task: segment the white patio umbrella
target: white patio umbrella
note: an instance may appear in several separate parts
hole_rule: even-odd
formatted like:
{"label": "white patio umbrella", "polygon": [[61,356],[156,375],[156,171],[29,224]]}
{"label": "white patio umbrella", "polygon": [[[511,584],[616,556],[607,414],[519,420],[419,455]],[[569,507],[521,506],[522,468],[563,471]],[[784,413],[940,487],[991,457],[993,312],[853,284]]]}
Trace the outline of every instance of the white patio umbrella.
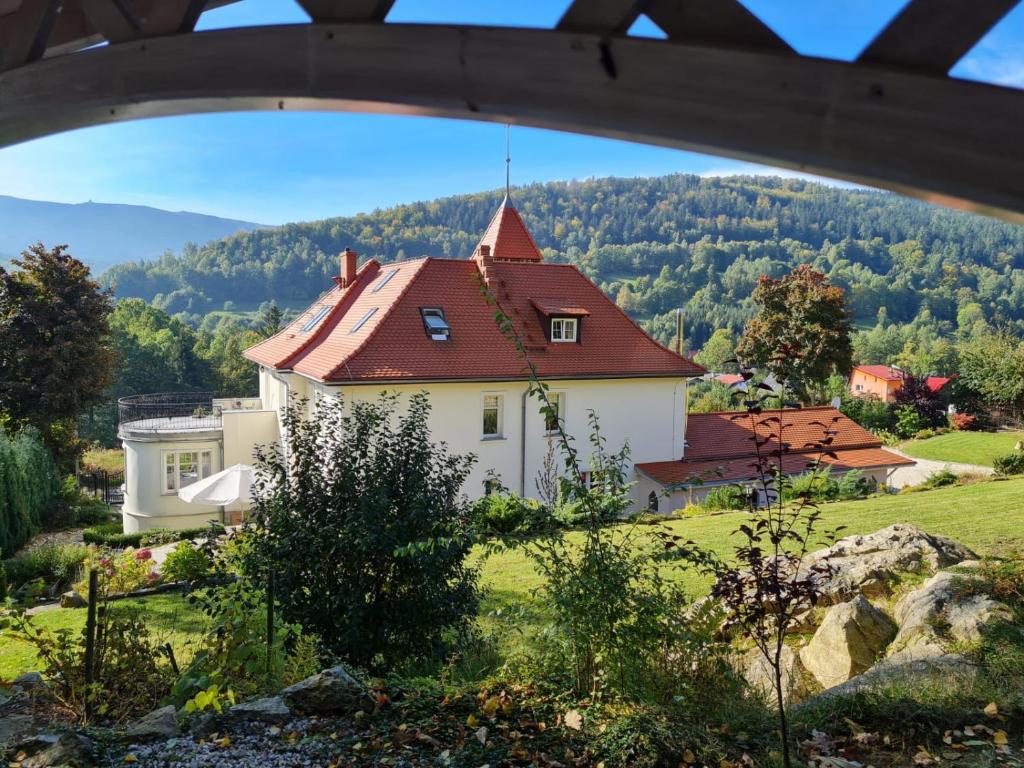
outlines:
{"label": "white patio umbrella", "polygon": [[206,478],[191,484],[179,490],[178,495],[184,502],[221,506],[226,506],[240,501],[248,505],[252,500],[252,489],[255,472],[252,466],[244,464],[236,464]]}

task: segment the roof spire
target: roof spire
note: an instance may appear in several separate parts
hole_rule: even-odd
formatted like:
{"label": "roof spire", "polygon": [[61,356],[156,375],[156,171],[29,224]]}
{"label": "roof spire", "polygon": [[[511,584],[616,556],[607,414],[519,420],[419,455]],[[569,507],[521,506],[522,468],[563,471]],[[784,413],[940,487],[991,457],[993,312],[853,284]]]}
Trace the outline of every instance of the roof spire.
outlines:
{"label": "roof spire", "polygon": [[505,199],[507,202],[510,198],[510,124],[506,124],[506,142],[505,140],[506,148],[506,156],[505,160],[506,164],[506,190]]}

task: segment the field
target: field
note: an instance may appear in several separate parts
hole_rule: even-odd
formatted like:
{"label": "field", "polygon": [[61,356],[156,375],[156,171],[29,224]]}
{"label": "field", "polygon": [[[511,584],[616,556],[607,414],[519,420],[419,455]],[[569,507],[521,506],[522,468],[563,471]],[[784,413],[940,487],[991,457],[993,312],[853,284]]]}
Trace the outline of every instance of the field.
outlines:
{"label": "field", "polygon": [[[1024,543],[1024,478],[951,487],[916,494],[876,497],[865,500],[830,504],[823,507],[825,525],[846,527],[844,534],[867,533],[897,522],[913,523],[930,532],[956,538],[983,555]],[[517,618],[516,628],[527,634],[533,629],[545,610],[531,594],[542,582],[523,552],[513,551],[493,556],[481,562],[483,583],[489,594],[482,609],[483,625],[498,630],[504,620],[495,618],[496,609],[522,608],[525,612]],[[163,595],[142,600],[118,602],[118,606],[136,606],[146,611],[154,635],[173,644],[181,657],[188,657],[187,640],[201,629],[202,621],[178,595]],[[729,513],[671,521],[667,524],[680,535],[720,551],[728,551],[731,534],[746,513]],[[31,647],[0,637],[0,680],[34,668],[34,656]],[[55,629],[63,627],[79,630],[84,623],[85,610],[67,609],[46,611],[38,616],[38,624]],[[696,596],[707,589],[707,582],[693,572],[673,570],[672,576],[681,579]],[[510,647],[520,642],[518,633],[506,632],[501,645]]]}
{"label": "field", "polygon": [[923,440],[909,441],[899,447],[910,456],[923,459],[991,466],[994,458],[1012,452],[1015,444],[1024,439],[1024,432],[1017,431],[995,432],[980,432],[956,431]]}
{"label": "field", "polygon": [[112,473],[120,472],[124,470],[124,453],[122,449],[106,448],[96,448],[86,451],[82,459],[82,463],[83,467],[96,467],[107,472]]}

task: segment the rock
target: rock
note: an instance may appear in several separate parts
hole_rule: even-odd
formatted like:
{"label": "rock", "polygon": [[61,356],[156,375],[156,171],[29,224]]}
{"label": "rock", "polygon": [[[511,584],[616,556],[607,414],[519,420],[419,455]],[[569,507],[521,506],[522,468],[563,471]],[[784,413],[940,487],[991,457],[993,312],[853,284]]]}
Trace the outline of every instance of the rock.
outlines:
{"label": "rock", "polygon": [[32,729],[34,725],[34,721],[31,716],[22,714],[12,714],[0,718],[0,745],[7,744],[16,741],[21,738]]}
{"label": "rock", "polygon": [[181,731],[175,707],[170,705],[153,711],[135,721],[129,725],[124,735],[125,740],[131,743],[141,743],[149,741],[170,739],[180,735]]}
{"label": "rock", "polygon": [[82,734],[72,733],[64,733],[59,735],[41,734],[18,744],[15,751],[25,753],[26,757],[20,764],[20,768],[49,768],[59,766],[67,766],[71,768],[90,768],[95,765],[93,742]]}
{"label": "rock", "polygon": [[314,714],[329,712],[354,712],[372,705],[372,701],[363,687],[349,672],[345,666],[336,666],[297,683],[281,691],[281,697],[286,705],[301,712]]}
{"label": "rock", "polygon": [[882,611],[874,606],[862,595],[857,595],[853,600],[830,607],[809,644],[800,650],[800,659],[804,666],[825,689],[834,687],[869,669],[897,633],[896,624]]}
{"label": "rock", "polygon": [[223,731],[226,722],[224,717],[213,712],[203,712],[194,717],[189,721],[188,726],[189,733],[193,739],[204,739],[208,738],[213,734]]}
{"label": "rock", "polygon": [[[773,669],[762,653],[756,647],[739,658],[739,672],[752,688],[774,704],[776,695]],[[782,674],[783,699],[786,705],[801,700],[811,692],[811,687],[797,653],[788,646],[784,646],[780,657]]]}
{"label": "rock", "polygon": [[828,548],[809,555],[804,564],[808,568],[826,561],[834,571],[830,577],[824,577],[821,586],[825,602],[833,603],[846,601],[858,593],[871,597],[886,594],[891,580],[899,573],[928,573],[957,564],[966,560],[974,560],[978,557],[963,545],[949,538],[929,534],[913,525],[895,524],[870,534],[845,537]]}
{"label": "rock", "polygon": [[37,671],[30,671],[19,676],[13,681],[13,685],[18,686],[24,689],[30,689],[42,684],[44,681],[42,674]]}
{"label": "rock", "polygon": [[889,657],[904,660],[932,658],[945,654],[948,643],[970,643],[979,640],[985,627],[997,621],[1013,619],[1008,607],[983,594],[971,592],[970,584],[978,579],[972,575],[940,572],[903,597],[894,607],[894,616],[899,625],[899,631],[889,649]]}
{"label": "rock", "polygon": [[281,696],[273,696],[242,703],[234,706],[228,711],[228,717],[232,720],[255,721],[273,724],[280,724],[288,721],[291,717],[291,711]]}
{"label": "rock", "polygon": [[916,694],[929,695],[929,691],[941,690],[947,692],[955,688],[968,692],[973,685],[980,670],[959,654],[947,654],[933,658],[899,662],[889,659],[876,665],[863,674],[819,694],[814,699],[845,696],[867,691],[894,690],[903,698],[914,699]]}
{"label": "rock", "polygon": [[83,608],[88,606],[87,600],[80,595],[77,591],[69,590],[61,595],[60,600],[60,608]]}

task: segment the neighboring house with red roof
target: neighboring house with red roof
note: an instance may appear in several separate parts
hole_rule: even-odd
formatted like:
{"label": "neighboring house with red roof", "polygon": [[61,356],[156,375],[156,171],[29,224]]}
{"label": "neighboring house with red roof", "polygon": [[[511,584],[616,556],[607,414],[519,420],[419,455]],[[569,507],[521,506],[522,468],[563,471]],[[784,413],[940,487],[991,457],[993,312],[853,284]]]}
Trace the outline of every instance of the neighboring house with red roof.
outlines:
{"label": "neighboring house with red roof", "polygon": [[[895,402],[897,393],[902,386],[907,374],[904,370],[896,366],[880,365],[858,365],[852,369],[849,379],[849,390],[851,394],[861,397],[874,397],[885,402]],[[940,392],[952,378],[946,377],[928,376],[925,381],[927,387],[933,392]]]}
{"label": "neighboring house with red roof", "polygon": [[[431,402],[431,435],[458,453],[473,453],[479,458],[463,490],[473,499],[485,493],[490,471],[497,472],[505,486],[528,497],[537,494],[536,481],[552,448],[553,427],[540,412],[540,403],[529,395],[528,366],[498,326],[488,295],[500,305],[542,380],[567,432],[583,443],[589,431],[588,414],[595,411],[608,446],[630,443],[636,506],[660,507],[663,491],[675,491],[685,474],[725,457],[728,476],[743,479],[739,462],[751,446],[738,439],[735,423],[697,414],[687,426],[687,382],[706,373],[702,367],[655,342],[573,265],[546,263],[514,206],[505,198],[469,259],[430,257],[384,264],[372,258],[359,267],[355,252],[344,251],[335,284],[277,334],[246,350],[245,357],[259,365],[260,397],[210,403],[210,418],[193,424],[196,409],[161,410],[161,418],[121,421],[127,457],[125,529],[192,525],[218,510],[193,508],[176,498],[178,490],[235,463],[251,463],[255,446],[278,440],[285,404],[305,398],[311,411],[321,397],[339,397],[343,403],[376,399],[385,391],[396,395],[399,409],[415,393],[426,392]],[[844,460],[863,466],[892,462],[858,426],[856,451],[846,451]],[[588,472],[586,449],[579,452]]]}

